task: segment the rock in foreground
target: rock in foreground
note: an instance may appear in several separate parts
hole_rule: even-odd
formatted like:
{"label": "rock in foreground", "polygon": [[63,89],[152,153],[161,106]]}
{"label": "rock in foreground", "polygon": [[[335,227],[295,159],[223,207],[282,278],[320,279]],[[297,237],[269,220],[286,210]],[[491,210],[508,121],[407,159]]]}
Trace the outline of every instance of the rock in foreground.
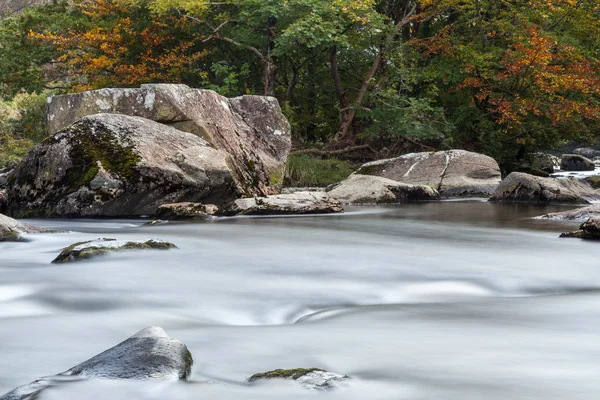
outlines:
{"label": "rock in foreground", "polygon": [[[291,145],[291,128],[275,98],[262,96],[244,96],[228,99],[211,90],[194,89],[185,85],[167,84],[147,84],[136,89],[109,88],[74,94],[50,97],[48,101],[46,119],[47,134],[52,135],[66,128],[83,117],[100,113],[121,114],[140,117],[172,126],[177,129],[197,135],[209,143],[211,147],[229,154],[232,158],[231,169],[237,184],[243,190],[242,195],[248,196],[277,194],[283,181],[287,158]],[[182,201],[200,201],[191,199],[173,200],[162,203]],[[164,143],[169,143],[165,137]]]}
{"label": "rock in foreground", "polygon": [[327,194],[332,197],[345,203],[355,204],[376,203],[395,203],[415,201],[434,200],[438,200],[440,196],[437,190],[425,185],[415,185],[403,183],[376,176],[354,174],[345,180],[327,188]]}
{"label": "rock in foreground", "polygon": [[208,204],[183,202],[181,203],[165,204],[160,206],[157,210],[156,215],[159,218],[167,220],[205,219],[207,219],[218,213],[219,209],[216,205]]}
{"label": "rock in foreground", "polygon": [[568,178],[562,179],[544,178],[517,172],[513,172],[506,177],[497,188],[490,200],[494,202],[517,202],[542,204],[553,203],[586,204],[591,200],[598,200],[600,197],[588,183],[581,180]]}
{"label": "rock in foreground", "polygon": [[285,194],[251,198],[245,198],[236,200],[227,206],[223,211],[223,215],[229,216],[238,215],[286,215],[339,213],[344,211],[339,201],[330,197],[326,193],[320,192],[299,192],[291,194]]}
{"label": "rock in foreground", "polygon": [[596,168],[594,162],[587,158],[583,156],[574,154],[566,154],[561,157],[561,169],[565,171],[592,171]]}
{"label": "rock in foreground", "polygon": [[114,379],[132,379],[136,380],[155,379],[177,380],[185,379],[189,376],[193,362],[191,354],[183,342],[170,338],[161,327],[150,327],[139,332],[112,348],[56,376],[38,379],[30,384],[18,388],[0,398],[0,400],[18,400],[32,398],[45,388],[57,385],[63,382],[68,382],[68,377],[83,379],[95,378]]}
{"label": "rock in foreground", "polygon": [[316,368],[300,368],[287,370],[281,369],[275,370],[263,373],[259,373],[252,376],[248,379],[249,382],[253,382],[261,380],[277,379],[292,380],[297,382],[304,387],[308,389],[319,390],[325,390],[339,387],[344,380],[349,379],[349,377],[345,375],[340,375]]}
{"label": "rock in foreground", "polygon": [[481,154],[460,150],[451,150],[432,153],[411,153],[396,158],[380,160],[365,164],[356,171],[357,174],[378,176],[405,183],[431,186],[439,191],[442,197],[467,196],[480,196],[489,197],[501,181],[501,174],[500,169],[496,161],[490,157]]}
{"label": "rock in foreground", "polygon": [[20,241],[22,234],[31,233],[46,233],[51,231],[47,229],[36,227],[26,224],[20,222],[14,219],[1,214],[0,215],[0,242],[7,241]]}
{"label": "rock in foreground", "polygon": [[173,202],[215,200],[230,201],[238,197],[240,192],[236,186],[229,166],[231,162],[229,154],[212,148],[203,138],[143,118],[112,114],[99,114],[84,118],[41,143],[28,153],[12,174],[9,194],[11,215],[19,217],[48,216],[110,217],[152,215],[160,204]]}
{"label": "rock in foreground", "polygon": [[594,205],[579,208],[562,212],[549,213],[541,216],[536,217],[536,219],[545,219],[568,220],[586,220],[592,218],[600,218],[600,204],[592,204]]}
{"label": "rock in foreground", "polygon": [[574,238],[589,239],[596,240],[600,240],[600,218],[591,218],[585,222],[580,226],[580,230],[577,231],[567,232],[560,235],[561,238],[567,237]]}
{"label": "rock in foreground", "polygon": [[169,242],[153,239],[142,241],[124,241],[120,240],[103,238],[89,241],[76,243],[63,249],[61,253],[51,262],[54,263],[66,263],[78,261],[95,257],[111,252],[127,250],[146,250],[150,249],[165,250],[176,248],[178,247]]}

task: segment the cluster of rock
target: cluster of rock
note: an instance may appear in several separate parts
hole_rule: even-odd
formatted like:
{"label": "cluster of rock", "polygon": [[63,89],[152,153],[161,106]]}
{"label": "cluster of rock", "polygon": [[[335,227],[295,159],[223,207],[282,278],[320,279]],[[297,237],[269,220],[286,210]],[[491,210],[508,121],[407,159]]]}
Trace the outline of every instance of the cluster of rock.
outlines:
{"label": "cluster of rock", "polygon": [[[0,400],[21,400],[38,398],[39,394],[46,389],[66,384],[70,382],[98,378],[116,380],[151,380],[174,381],[189,379],[193,362],[192,354],[184,343],[178,340],[172,339],[162,328],[155,326],[140,331],[121,343],[62,373],[52,376],[37,379],[31,383],[17,388],[7,394],[0,396]],[[332,389],[340,386],[343,381],[350,378],[345,375],[340,375],[316,368],[299,368],[288,370],[276,370],[253,375],[247,380],[251,382],[273,379],[291,380],[308,389],[319,390]]]}
{"label": "cluster of rock", "polygon": [[10,175],[8,184],[9,212],[16,217],[49,216],[137,216],[154,214],[160,205],[169,203],[196,202],[224,204],[244,196],[265,196],[278,193],[282,184],[287,156],[291,146],[290,127],[274,98],[259,96],[245,96],[229,99],[209,90],[192,89],[184,85],[142,85],[141,89],[107,89],[49,98],[46,116],[48,139],[34,148]]}

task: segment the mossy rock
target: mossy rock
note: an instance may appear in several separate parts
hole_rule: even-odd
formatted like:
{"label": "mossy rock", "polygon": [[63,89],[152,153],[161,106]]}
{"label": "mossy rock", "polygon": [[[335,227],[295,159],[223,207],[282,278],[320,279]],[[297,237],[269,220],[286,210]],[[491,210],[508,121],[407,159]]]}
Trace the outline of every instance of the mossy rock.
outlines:
{"label": "mossy rock", "polygon": [[584,179],[595,189],[600,189],[600,176],[598,175],[594,175],[596,176],[591,176]]}
{"label": "mossy rock", "polygon": [[153,239],[142,241],[120,241],[116,239],[108,238],[93,240],[75,243],[63,249],[59,255],[51,263],[66,263],[84,260],[99,256],[111,252],[129,250],[147,250],[151,249],[160,250],[165,250],[177,248],[177,246],[169,242]]}
{"label": "mossy rock", "polygon": [[292,380],[297,382],[307,389],[318,390],[325,390],[339,387],[344,380],[350,379],[350,376],[337,374],[318,368],[296,368],[294,369],[278,369],[262,373],[255,374],[248,378],[248,382],[255,382],[261,380],[269,380],[273,379]]}

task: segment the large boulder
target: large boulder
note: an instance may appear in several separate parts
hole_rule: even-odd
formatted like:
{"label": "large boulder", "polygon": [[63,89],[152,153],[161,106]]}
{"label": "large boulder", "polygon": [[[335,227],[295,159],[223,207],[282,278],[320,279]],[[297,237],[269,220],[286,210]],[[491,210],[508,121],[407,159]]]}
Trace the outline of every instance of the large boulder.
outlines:
{"label": "large boulder", "polygon": [[190,374],[193,361],[191,354],[183,342],[172,339],[161,327],[151,327],[140,331],[123,342],[68,370],[55,376],[38,379],[30,384],[19,387],[0,398],[0,400],[14,400],[33,399],[41,391],[46,388],[58,385],[69,380],[91,378],[141,380],[153,379],[174,380],[186,379]]}
{"label": "large boulder", "polygon": [[600,240],[600,218],[591,218],[585,222],[581,225],[579,230],[570,232],[567,232],[560,235],[561,238],[567,237],[568,238],[576,238],[596,240]]}
{"label": "large boulder", "polygon": [[323,192],[297,192],[292,194],[284,194],[262,197],[246,198],[238,199],[226,206],[221,214],[228,216],[239,215],[288,215],[339,213],[344,211],[340,202]]}
{"label": "large boulder", "polygon": [[593,149],[588,147],[584,148],[578,148],[574,149],[572,153],[578,155],[580,155],[592,160],[597,157],[600,157],[600,150]]}
{"label": "large boulder", "polygon": [[99,114],[84,118],[44,141],[31,150],[11,175],[11,184],[9,190],[9,212],[16,217],[44,216],[73,216],[94,217],[137,216],[153,214],[160,204],[187,201],[226,202],[238,197],[241,191],[235,182],[230,167],[232,160],[228,153],[214,149],[205,139],[144,118],[113,114]]}
{"label": "large boulder", "polygon": [[428,200],[438,200],[440,196],[437,190],[425,185],[415,185],[403,183],[380,177],[368,175],[353,174],[342,182],[332,185],[327,188],[328,195],[344,203],[356,204],[373,203],[393,203]]}
{"label": "large boulder", "polygon": [[275,98],[260,96],[245,96],[229,99],[210,90],[192,89],[185,85],[161,84],[147,84],[138,89],[104,89],[69,95],[57,96],[48,99],[46,118],[47,134],[52,135],[86,116],[101,113],[122,114],[141,117],[165,124],[201,137],[218,150],[224,151],[230,154],[233,160],[231,164],[234,177],[238,185],[247,196],[275,194],[279,192],[283,180],[287,158],[291,145],[291,129]]}
{"label": "large boulder", "polygon": [[128,250],[166,250],[178,247],[170,242],[154,239],[140,240],[131,240],[127,241],[108,238],[101,238],[99,239],[75,243],[63,249],[59,255],[51,263],[68,263],[88,259],[112,252]]}
{"label": "large boulder", "polygon": [[480,154],[462,150],[450,150],[431,153],[413,153],[390,159],[379,160],[365,164],[356,171],[357,174],[381,176],[399,182],[430,186],[438,190],[442,197],[465,196],[490,196],[501,181],[501,174],[500,169],[496,161],[490,157]]}
{"label": "large boulder", "polygon": [[592,205],[578,208],[571,210],[560,212],[550,213],[546,214],[536,217],[536,219],[544,219],[567,220],[586,220],[592,218],[600,218],[600,204],[594,204]]}
{"label": "large boulder", "polygon": [[594,162],[587,158],[583,156],[575,154],[564,154],[561,158],[561,169],[565,171],[592,171],[596,168]]}
{"label": "large boulder", "polygon": [[23,234],[36,233],[46,233],[51,231],[47,229],[37,227],[22,223],[14,219],[1,214],[0,215],[0,242],[7,241],[17,241],[21,240]]}
{"label": "large boulder", "polygon": [[513,172],[506,177],[497,188],[490,200],[494,202],[513,202],[536,203],[540,204],[553,203],[586,204],[593,200],[598,200],[600,197],[588,183],[582,180],[569,178],[559,179],[547,178],[539,177],[518,172]]}

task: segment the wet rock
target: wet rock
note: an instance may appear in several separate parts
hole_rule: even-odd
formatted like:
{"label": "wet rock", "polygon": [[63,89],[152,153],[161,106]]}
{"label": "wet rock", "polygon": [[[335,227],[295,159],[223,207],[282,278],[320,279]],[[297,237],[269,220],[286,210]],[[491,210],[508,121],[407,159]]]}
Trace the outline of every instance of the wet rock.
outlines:
{"label": "wet rock", "polygon": [[541,216],[536,217],[536,219],[545,219],[568,220],[586,220],[590,218],[600,218],[600,204],[592,204],[594,205],[579,208],[562,212],[549,213]]}
{"label": "wet rock", "polygon": [[52,232],[51,230],[37,227],[30,225],[22,223],[14,219],[1,214],[0,215],[0,242],[7,241],[18,241],[22,239],[22,234],[35,233],[48,233]]}
{"label": "wet rock", "polygon": [[589,159],[593,159],[597,157],[600,157],[600,150],[598,150],[587,147],[588,148],[578,148],[574,149],[572,153],[578,155],[580,155]]}
{"label": "wet rock", "polygon": [[425,185],[415,185],[403,183],[376,176],[353,174],[348,178],[340,183],[332,185],[327,188],[327,194],[332,197],[345,203],[359,204],[364,203],[393,203],[428,200],[438,200],[440,196],[437,190]]}
{"label": "wet rock", "polygon": [[87,217],[104,217],[152,215],[161,204],[185,201],[230,201],[239,197],[240,192],[236,186],[230,168],[231,158],[226,152],[214,149],[208,142],[199,137],[144,118],[112,114],[99,114],[84,118],[39,144],[31,150],[11,175],[11,186],[8,193],[10,214],[19,218],[36,216]]}
{"label": "wet rock", "polygon": [[591,200],[598,200],[600,197],[588,183],[582,180],[572,178],[558,179],[539,177],[517,172],[513,172],[506,177],[497,188],[490,200],[493,202],[512,202],[535,203],[542,204],[553,203],[587,204]]}
{"label": "wet rock", "polygon": [[595,165],[593,161],[583,156],[574,154],[564,154],[561,158],[561,169],[565,171],[592,171],[595,169]]}
{"label": "wet rock", "polygon": [[168,336],[166,332],[160,327],[150,327],[139,332],[112,348],[58,375],[39,379],[28,385],[22,386],[1,397],[0,400],[17,400],[34,398],[43,389],[63,383],[67,383],[71,380],[96,378],[111,379],[127,379],[138,380],[155,379],[174,380],[185,379],[189,376],[193,362],[191,354],[183,343]]}
{"label": "wet rock", "polygon": [[299,368],[297,369],[287,369],[289,370],[280,369],[252,375],[248,380],[250,382],[254,382],[262,380],[278,379],[287,380],[292,380],[297,382],[304,387],[308,389],[319,390],[325,390],[339,387],[345,380],[350,379],[349,376],[332,373],[318,368]]}
{"label": "wet rock", "polygon": [[596,240],[600,240],[600,218],[590,218],[580,226],[580,230],[576,231],[568,232],[561,234],[560,237],[576,238]]}
{"label": "wet rock", "polygon": [[432,153],[411,153],[395,158],[375,161],[363,165],[355,172],[358,174],[378,176],[405,183],[431,186],[439,191],[442,197],[469,196],[482,196],[487,197],[491,195],[501,181],[500,169],[496,161],[490,157],[481,154],[460,150],[451,150]]}
{"label": "wet rock", "polygon": [[240,215],[279,215],[312,214],[339,213],[344,211],[339,201],[330,197],[326,193],[320,192],[298,192],[291,194],[285,194],[251,198],[244,198],[236,200],[225,207],[222,213],[227,216]]}
{"label": "wet rock", "polygon": [[52,135],[86,116],[101,113],[122,114],[141,117],[172,126],[176,129],[194,134],[204,139],[214,148],[228,153],[232,159],[232,171],[237,185],[246,196],[277,194],[280,190],[284,175],[287,156],[291,147],[291,129],[275,98],[262,96],[245,96],[229,99],[210,90],[192,89],[185,85],[163,84],[148,84],[136,89],[104,89],[69,95],[51,97],[48,101],[46,120],[47,134]]}
{"label": "wet rock", "polygon": [[217,214],[219,210],[218,206],[211,204],[192,203],[185,202],[181,203],[163,204],[157,209],[156,216],[162,219],[169,220],[200,219],[207,219]]}
{"label": "wet rock", "polygon": [[51,263],[65,263],[79,261],[99,256],[111,252],[127,250],[147,250],[151,249],[162,250],[177,248],[174,244],[168,242],[155,239],[151,239],[142,241],[125,241],[107,238],[100,239],[76,243],[63,249],[59,255]]}

